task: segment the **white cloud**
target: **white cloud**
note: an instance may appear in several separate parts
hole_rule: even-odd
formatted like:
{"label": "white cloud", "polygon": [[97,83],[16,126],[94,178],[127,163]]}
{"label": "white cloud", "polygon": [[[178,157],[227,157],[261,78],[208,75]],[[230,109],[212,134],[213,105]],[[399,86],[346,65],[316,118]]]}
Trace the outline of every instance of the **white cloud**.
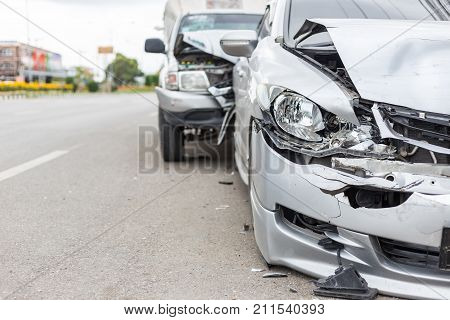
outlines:
{"label": "white cloud", "polygon": [[[145,38],[162,36],[161,32],[155,31],[154,27],[162,25],[162,18],[165,0],[28,0],[28,16],[31,21],[90,60],[102,66],[105,64],[102,57],[97,54],[97,47],[103,45],[113,45],[116,51],[132,57],[137,58],[145,72],[155,72],[163,61],[161,56],[145,54],[143,50]],[[0,28],[0,40],[15,40],[26,42],[29,34],[30,43],[62,54],[64,66],[89,65],[88,62],[35,26],[30,25],[28,34],[26,20],[2,5],[2,1],[21,14],[26,16],[26,0],[0,0],[0,18],[5,28]]]}

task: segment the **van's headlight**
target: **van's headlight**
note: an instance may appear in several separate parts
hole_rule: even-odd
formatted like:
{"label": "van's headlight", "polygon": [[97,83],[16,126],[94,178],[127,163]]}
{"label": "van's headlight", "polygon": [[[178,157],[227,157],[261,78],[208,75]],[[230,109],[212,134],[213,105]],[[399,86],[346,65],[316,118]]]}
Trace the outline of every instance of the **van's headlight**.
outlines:
{"label": "van's headlight", "polygon": [[206,74],[204,71],[183,71],[178,73],[179,83],[179,89],[182,91],[199,91],[197,92],[206,91],[210,86],[210,84]]}
{"label": "van's headlight", "polygon": [[169,72],[166,77],[165,81],[166,89],[171,90],[177,90],[179,89],[178,82],[178,76],[177,72]]}
{"label": "van's headlight", "polygon": [[298,94],[287,92],[283,92],[273,101],[273,115],[278,126],[287,133],[304,140],[312,142],[318,142],[322,141],[322,136],[316,133],[325,128],[321,112],[318,106],[304,97]]}

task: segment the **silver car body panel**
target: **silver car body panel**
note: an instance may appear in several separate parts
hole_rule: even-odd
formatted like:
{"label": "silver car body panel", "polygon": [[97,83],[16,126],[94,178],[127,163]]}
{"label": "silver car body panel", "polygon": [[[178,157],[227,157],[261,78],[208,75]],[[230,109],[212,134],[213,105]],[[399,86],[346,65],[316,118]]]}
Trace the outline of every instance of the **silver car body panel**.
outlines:
{"label": "silver car body panel", "polygon": [[[249,62],[252,72],[252,78],[250,88],[250,96],[255,102],[256,96],[256,89],[257,84],[277,85],[300,93],[326,110],[336,114],[348,121],[354,123],[360,123],[355,115],[354,110],[355,96],[345,89],[337,81],[331,81],[330,77],[325,74],[313,66],[304,62],[299,58],[285,50],[277,43],[273,37],[267,37],[260,42]],[[305,73],[309,77],[304,77]]]}
{"label": "silver car body panel", "polygon": [[349,74],[361,97],[368,100],[409,107],[417,110],[447,114],[450,97],[450,91],[446,84],[450,83],[450,61],[449,57],[450,39],[450,22],[444,21],[406,21],[384,20],[363,20],[353,19],[343,20],[321,19],[312,19],[311,22],[325,26]]}
{"label": "silver car body panel", "polygon": [[175,91],[165,89],[157,87],[155,90],[157,94],[160,108],[167,112],[176,113],[199,110],[222,109],[219,105],[214,96],[207,94],[194,94],[189,92]]}

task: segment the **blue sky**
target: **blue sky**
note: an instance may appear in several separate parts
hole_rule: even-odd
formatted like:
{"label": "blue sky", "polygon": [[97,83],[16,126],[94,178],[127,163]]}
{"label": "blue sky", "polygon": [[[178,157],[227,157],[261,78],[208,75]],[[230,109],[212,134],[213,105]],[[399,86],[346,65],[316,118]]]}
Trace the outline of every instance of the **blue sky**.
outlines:
{"label": "blue sky", "polygon": [[96,65],[103,66],[106,62],[97,53],[97,46],[113,45],[116,52],[120,52],[137,59],[145,72],[150,73],[158,70],[162,62],[162,56],[145,54],[143,50],[145,39],[149,37],[162,37],[162,32],[154,30],[156,26],[162,26],[162,18],[165,0],[6,0],[0,0],[0,19],[4,27],[0,28],[0,40],[17,40],[25,43],[29,40],[30,44],[54,51],[62,54],[64,67],[84,65],[97,69],[94,65],[73,52],[44,32],[30,24],[28,33],[26,20],[3,5],[4,3],[23,15],[27,16],[27,1],[29,19],[58,39],[77,51]]}

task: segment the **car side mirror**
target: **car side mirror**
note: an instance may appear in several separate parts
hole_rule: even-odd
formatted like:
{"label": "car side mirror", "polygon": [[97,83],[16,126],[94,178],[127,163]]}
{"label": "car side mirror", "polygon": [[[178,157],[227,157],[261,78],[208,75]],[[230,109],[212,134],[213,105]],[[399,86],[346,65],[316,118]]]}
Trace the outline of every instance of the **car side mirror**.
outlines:
{"label": "car side mirror", "polygon": [[165,53],[165,46],[164,42],[160,39],[156,38],[150,38],[152,39],[147,39],[145,42],[145,52],[150,53]]}
{"label": "car side mirror", "polygon": [[256,47],[258,42],[258,37],[256,31],[250,30],[242,30],[240,31],[235,31],[228,33],[221,38],[220,44],[223,51],[227,54],[231,56],[240,57],[245,57],[249,58],[252,54]]}

